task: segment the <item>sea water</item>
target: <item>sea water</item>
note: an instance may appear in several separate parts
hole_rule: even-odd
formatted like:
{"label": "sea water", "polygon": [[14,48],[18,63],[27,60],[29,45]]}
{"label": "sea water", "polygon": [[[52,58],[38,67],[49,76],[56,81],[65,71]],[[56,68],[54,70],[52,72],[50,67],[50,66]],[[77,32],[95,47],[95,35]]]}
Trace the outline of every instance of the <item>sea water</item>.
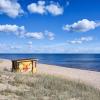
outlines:
{"label": "sea water", "polygon": [[100,73],[100,54],[0,54],[0,58],[13,60],[13,59],[17,59],[30,58],[34,58],[38,59],[39,64],[40,63],[47,64],[56,65],[64,67],[75,68],[89,70],[99,71]]}

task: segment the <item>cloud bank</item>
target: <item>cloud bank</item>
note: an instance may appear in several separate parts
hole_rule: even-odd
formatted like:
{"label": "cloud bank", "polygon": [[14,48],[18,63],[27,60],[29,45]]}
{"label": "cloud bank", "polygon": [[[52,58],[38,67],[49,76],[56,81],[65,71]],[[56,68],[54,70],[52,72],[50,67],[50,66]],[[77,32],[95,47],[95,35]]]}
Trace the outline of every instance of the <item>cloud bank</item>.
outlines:
{"label": "cloud bank", "polygon": [[100,26],[100,23],[96,23],[95,21],[91,21],[87,19],[82,19],[84,20],[81,20],[70,25],[68,24],[63,27],[63,30],[74,32],[86,32],[90,30],[92,30],[99,26]]}
{"label": "cloud bank", "polygon": [[42,32],[27,32],[27,31],[24,26],[11,25],[7,24],[5,25],[0,25],[0,32],[11,33],[12,33],[18,36],[23,37],[37,39],[42,39],[46,37],[50,40],[53,40],[54,38],[54,33],[48,31]]}
{"label": "cloud bank", "polygon": [[81,44],[85,42],[88,42],[93,40],[93,37],[89,36],[87,37],[82,37],[78,39],[70,40],[72,41],[67,41],[67,44]]}
{"label": "cloud bank", "polygon": [[[63,7],[62,7],[57,3],[49,2],[51,3],[47,5],[45,1],[39,1],[36,3],[32,3],[27,6],[28,11],[31,13],[46,14],[48,13],[54,15],[55,16],[63,14]],[[21,9],[21,5],[16,1],[18,0],[0,0],[0,14],[5,14],[10,17],[12,18],[16,18],[18,16],[23,15],[24,12],[22,8]]]}

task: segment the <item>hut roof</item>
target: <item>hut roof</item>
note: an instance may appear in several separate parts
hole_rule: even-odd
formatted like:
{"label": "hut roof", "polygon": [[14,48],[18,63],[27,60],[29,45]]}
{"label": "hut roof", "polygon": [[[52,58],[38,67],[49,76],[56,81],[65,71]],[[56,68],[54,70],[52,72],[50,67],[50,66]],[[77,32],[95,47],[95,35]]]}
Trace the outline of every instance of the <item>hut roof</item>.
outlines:
{"label": "hut roof", "polygon": [[38,61],[38,59],[30,58],[25,59],[27,58],[25,58],[21,58],[23,59],[14,59],[11,61],[27,61],[31,60],[34,61]]}

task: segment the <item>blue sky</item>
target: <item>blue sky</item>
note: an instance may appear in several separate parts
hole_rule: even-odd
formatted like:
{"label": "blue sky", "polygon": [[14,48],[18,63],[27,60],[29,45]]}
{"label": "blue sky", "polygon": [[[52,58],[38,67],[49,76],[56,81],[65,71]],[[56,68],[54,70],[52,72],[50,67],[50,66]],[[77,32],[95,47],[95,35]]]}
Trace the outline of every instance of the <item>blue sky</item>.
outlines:
{"label": "blue sky", "polygon": [[100,0],[0,0],[0,53],[100,53],[100,4]]}

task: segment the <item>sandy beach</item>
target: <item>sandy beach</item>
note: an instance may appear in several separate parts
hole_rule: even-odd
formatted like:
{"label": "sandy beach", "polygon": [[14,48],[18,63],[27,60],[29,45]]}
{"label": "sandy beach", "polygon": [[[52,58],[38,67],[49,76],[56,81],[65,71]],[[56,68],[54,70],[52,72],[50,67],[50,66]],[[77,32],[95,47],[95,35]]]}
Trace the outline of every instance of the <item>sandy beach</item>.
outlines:
{"label": "sandy beach", "polygon": [[[68,79],[79,81],[83,82],[92,86],[96,88],[100,89],[100,72],[93,71],[83,70],[72,68],[67,68],[59,66],[52,65],[42,64],[37,64],[37,70],[38,68],[37,73],[41,73],[54,75]],[[10,60],[0,59],[0,69],[1,71],[6,69],[6,70],[10,71],[11,69],[12,64]]]}

